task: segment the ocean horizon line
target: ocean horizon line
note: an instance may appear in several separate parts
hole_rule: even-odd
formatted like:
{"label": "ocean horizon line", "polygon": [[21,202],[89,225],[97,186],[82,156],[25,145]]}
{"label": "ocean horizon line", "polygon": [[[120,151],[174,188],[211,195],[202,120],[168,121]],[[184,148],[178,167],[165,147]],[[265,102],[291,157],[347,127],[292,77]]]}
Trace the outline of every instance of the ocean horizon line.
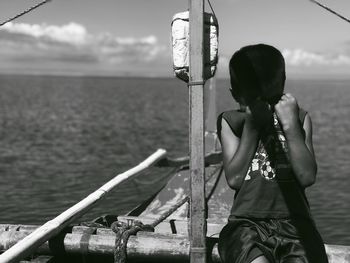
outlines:
{"label": "ocean horizon line", "polygon": [[[138,75],[128,74],[96,74],[74,73],[75,72],[67,73],[60,73],[54,72],[50,73],[44,72],[46,73],[40,72],[23,72],[19,73],[15,72],[0,72],[0,76],[17,76],[40,77],[55,77],[78,78],[114,78],[145,79],[178,79],[173,75],[148,75],[142,74]],[[309,80],[332,81],[350,81],[350,74],[348,75],[343,74],[335,75],[331,74],[327,75],[311,74],[306,75],[302,74],[287,74],[287,80]],[[225,77],[226,76],[220,76],[216,78],[219,80],[229,80],[229,76]]]}

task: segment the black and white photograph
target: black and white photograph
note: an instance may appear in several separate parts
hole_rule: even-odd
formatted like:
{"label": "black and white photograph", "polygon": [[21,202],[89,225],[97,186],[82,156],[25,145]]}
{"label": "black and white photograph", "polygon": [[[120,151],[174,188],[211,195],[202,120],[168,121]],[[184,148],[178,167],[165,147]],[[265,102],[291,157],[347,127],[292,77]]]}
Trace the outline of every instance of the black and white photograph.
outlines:
{"label": "black and white photograph", "polygon": [[48,0],[0,0],[0,263],[144,263],[350,263],[350,0]]}

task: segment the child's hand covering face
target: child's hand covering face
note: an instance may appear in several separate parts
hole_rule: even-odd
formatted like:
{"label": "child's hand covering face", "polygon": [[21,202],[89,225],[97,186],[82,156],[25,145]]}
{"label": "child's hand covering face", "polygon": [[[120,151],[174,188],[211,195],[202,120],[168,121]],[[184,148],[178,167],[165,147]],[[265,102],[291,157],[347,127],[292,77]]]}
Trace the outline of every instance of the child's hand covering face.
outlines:
{"label": "child's hand covering face", "polygon": [[275,111],[280,122],[283,128],[283,130],[286,130],[292,127],[298,123],[299,108],[296,100],[291,94],[287,93],[288,94],[283,95],[280,100],[275,106]]}

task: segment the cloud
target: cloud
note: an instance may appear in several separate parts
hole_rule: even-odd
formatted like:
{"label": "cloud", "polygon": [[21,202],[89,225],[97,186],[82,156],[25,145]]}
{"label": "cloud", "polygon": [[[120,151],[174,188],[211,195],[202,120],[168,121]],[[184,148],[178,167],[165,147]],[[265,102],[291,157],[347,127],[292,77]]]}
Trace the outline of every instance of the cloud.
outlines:
{"label": "cloud", "polygon": [[29,70],[33,68],[40,71],[40,63],[44,71],[57,69],[58,71],[66,69],[71,70],[94,71],[94,69],[102,71],[115,71],[142,70],[142,68],[150,67],[150,65],[159,63],[163,66],[170,57],[170,53],[167,47],[159,43],[158,39],[152,35],[139,38],[129,37],[121,37],[115,36],[109,33],[91,34],[84,26],[77,23],[72,22],[62,26],[42,24],[8,23],[0,29],[0,44],[2,48],[0,51],[0,70],[9,67]]}
{"label": "cloud", "polygon": [[[9,23],[0,28],[0,72],[28,72],[51,73],[60,72],[71,74],[81,73],[86,74],[135,74],[158,75],[172,75],[171,55],[170,46],[159,42],[156,36],[152,35],[141,37],[120,37],[107,32],[97,34],[93,34],[81,24],[72,22],[64,25],[33,24],[19,23]],[[286,49],[282,52],[289,70],[303,72],[316,71],[318,67],[327,70],[348,70],[350,65],[350,46],[348,42],[341,52],[314,52],[301,49]],[[218,70],[219,76],[228,76],[228,56],[220,56]]]}
{"label": "cloud", "polygon": [[335,54],[319,53],[311,52],[300,49],[296,49],[292,50],[288,49],[284,49],[282,53],[286,61],[286,65],[297,66],[339,66],[343,65],[348,66],[350,65],[350,56],[346,54]]}
{"label": "cloud", "polygon": [[[312,52],[301,49],[286,49],[282,50],[282,54],[285,58],[288,75],[310,75],[314,76],[319,75],[348,75],[350,67],[350,42],[345,46],[347,47],[341,49],[343,52]],[[219,58],[218,69],[218,75],[221,77],[229,77],[229,69],[228,71],[230,57],[227,55],[221,54]]]}
{"label": "cloud", "polygon": [[37,39],[43,39],[47,38],[54,41],[76,45],[80,45],[86,43],[89,37],[87,31],[82,25],[73,22],[66,25],[61,26],[49,25],[44,24],[42,25],[35,24],[33,25],[21,23],[8,23],[3,26],[3,30],[4,30],[12,34],[16,34],[21,35],[30,36]]}

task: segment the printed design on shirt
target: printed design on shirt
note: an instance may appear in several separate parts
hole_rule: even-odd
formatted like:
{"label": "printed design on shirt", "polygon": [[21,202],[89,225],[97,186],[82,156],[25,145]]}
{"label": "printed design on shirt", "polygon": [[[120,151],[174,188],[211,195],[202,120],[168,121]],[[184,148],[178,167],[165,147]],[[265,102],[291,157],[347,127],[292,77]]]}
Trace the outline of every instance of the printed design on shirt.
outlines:
{"label": "printed design on shirt", "polygon": [[271,180],[276,177],[275,176],[275,171],[273,166],[272,168],[272,164],[269,160],[268,154],[261,141],[260,141],[256,152],[246,175],[245,180],[249,180],[252,179],[252,172],[257,171],[267,180]]}
{"label": "printed design on shirt", "polygon": [[[276,173],[275,166],[270,159],[268,154],[264,146],[261,143],[261,148],[259,152],[259,154],[262,158],[260,164],[260,175],[267,180],[272,180],[276,177]],[[267,147],[270,146],[269,144]],[[270,143],[271,145],[271,142]]]}
{"label": "printed design on shirt", "polygon": [[249,180],[252,179],[252,172],[259,171],[259,174],[265,179],[271,181],[276,178],[276,170],[281,169],[290,168],[290,164],[288,156],[288,148],[286,139],[278,122],[276,115],[274,113],[274,124],[276,133],[268,136],[263,140],[265,142],[259,141],[258,147],[250,166],[246,175],[245,180]]}

